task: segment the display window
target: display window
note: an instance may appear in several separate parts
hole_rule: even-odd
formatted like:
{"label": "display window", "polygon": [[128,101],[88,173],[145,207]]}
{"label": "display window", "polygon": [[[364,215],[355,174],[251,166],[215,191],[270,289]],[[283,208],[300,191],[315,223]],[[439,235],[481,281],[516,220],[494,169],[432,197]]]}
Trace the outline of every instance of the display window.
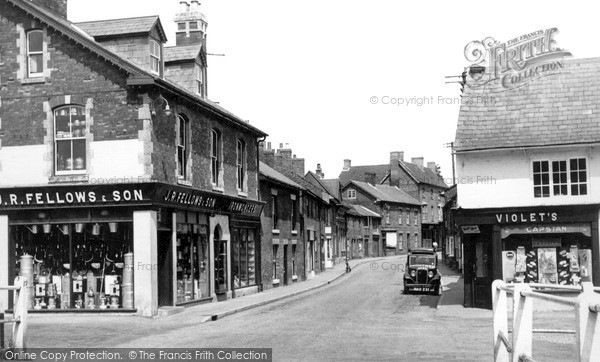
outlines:
{"label": "display window", "polygon": [[14,225],[10,227],[11,237],[15,244],[16,274],[33,281],[34,293],[30,296],[29,307],[36,310],[77,309],[133,309],[133,241],[132,234],[133,224],[128,222],[94,223],[46,224],[40,225]]}
{"label": "display window", "polygon": [[[502,265],[503,269],[503,277],[506,282],[520,282],[567,285],[579,285],[582,280],[591,280],[592,274],[591,247],[591,235],[587,232],[588,228],[584,227],[582,232],[529,235],[525,234],[511,234],[503,239]],[[503,229],[503,234],[507,233]]]}
{"label": "display window", "polygon": [[256,230],[249,228],[234,228],[232,235],[232,270],[233,288],[241,288],[256,285],[256,237],[255,239]]}
{"label": "display window", "polygon": [[183,223],[177,223],[177,238],[176,242],[177,252],[177,304],[200,300],[210,296],[209,269],[209,252],[208,243],[207,226],[203,225]]}

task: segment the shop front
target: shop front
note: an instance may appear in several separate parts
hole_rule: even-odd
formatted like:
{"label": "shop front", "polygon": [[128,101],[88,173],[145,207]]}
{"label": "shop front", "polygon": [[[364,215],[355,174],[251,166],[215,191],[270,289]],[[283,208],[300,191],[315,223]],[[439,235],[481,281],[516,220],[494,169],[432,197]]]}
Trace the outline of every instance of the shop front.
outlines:
{"label": "shop front", "polygon": [[[250,265],[252,251],[258,242],[258,222],[262,204],[258,202],[158,183],[108,185],[69,185],[0,189],[0,284],[8,285],[19,275],[29,280],[30,292],[29,309],[35,312],[118,312],[155,315],[159,307],[182,305],[231,297],[234,290],[256,284],[256,268]],[[241,218],[254,227],[230,228],[230,221]],[[8,295],[1,295],[0,309],[10,309],[12,301]],[[243,253],[241,244],[246,245]]]}
{"label": "shop front", "polygon": [[464,248],[465,307],[491,308],[491,284],[494,279],[502,279],[509,283],[538,283],[564,285],[578,285],[583,281],[600,282],[598,231],[598,219],[599,215],[597,206],[571,206],[567,207],[542,207],[514,209],[478,210],[460,210],[457,220],[461,230],[461,237]]}

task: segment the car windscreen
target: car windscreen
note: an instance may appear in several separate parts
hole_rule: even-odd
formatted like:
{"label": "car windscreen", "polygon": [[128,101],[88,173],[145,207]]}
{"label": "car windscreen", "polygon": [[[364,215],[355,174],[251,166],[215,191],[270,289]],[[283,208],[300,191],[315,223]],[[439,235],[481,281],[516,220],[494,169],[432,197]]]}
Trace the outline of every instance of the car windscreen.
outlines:
{"label": "car windscreen", "polygon": [[435,256],[427,255],[411,255],[409,261],[409,265],[418,265],[435,266]]}

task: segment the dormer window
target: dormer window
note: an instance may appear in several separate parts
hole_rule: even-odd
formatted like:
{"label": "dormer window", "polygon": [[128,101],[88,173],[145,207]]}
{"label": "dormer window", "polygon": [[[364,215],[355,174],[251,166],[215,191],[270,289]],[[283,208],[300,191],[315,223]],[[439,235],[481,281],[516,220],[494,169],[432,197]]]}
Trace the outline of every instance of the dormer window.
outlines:
{"label": "dormer window", "polygon": [[39,77],[43,76],[44,71],[43,60],[43,30],[32,30],[27,33],[27,61],[28,77]]}
{"label": "dormer window", "polygon": [[151,71],[158,74],[160,73],[161,53],[160,44],[154,40],[150,40],[150,67]]}

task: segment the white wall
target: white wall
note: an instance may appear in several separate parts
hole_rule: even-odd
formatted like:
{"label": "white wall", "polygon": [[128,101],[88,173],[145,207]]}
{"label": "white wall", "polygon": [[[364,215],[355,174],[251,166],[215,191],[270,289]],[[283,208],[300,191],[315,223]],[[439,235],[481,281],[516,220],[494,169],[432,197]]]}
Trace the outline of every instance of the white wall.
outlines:
{"label": "white wall", "polygon": [[[459,207],[468,209],[479,208],[576,205],[589,204],[598,204],[600,200],[600,147],[580,146],[575,147],[551,147],[545,148],[484,151],[457,153],[456,159],[458,203]],[[550,197],[542,198],[535,198],[533,192],[533,173],[532,162],[542,160],[567,160],[571,158],[587,158],[588,180],[588,196],[552,196],[552,187]]]}
{"label": "white wall", "polygon": [[[93,184],[110,183],[139,182],[144,180],[143,153],[143,141],[135,140],[117,140],[94,142],[90,143],[90,157],[88,171],[89,182]],[[49,183],[49,178],[52,174],[53,166],[52,156],[46,145],[36,145],[34,146],[26,146],[4,147],[0,148],[0,187],[35,185],[44,185]]]}

